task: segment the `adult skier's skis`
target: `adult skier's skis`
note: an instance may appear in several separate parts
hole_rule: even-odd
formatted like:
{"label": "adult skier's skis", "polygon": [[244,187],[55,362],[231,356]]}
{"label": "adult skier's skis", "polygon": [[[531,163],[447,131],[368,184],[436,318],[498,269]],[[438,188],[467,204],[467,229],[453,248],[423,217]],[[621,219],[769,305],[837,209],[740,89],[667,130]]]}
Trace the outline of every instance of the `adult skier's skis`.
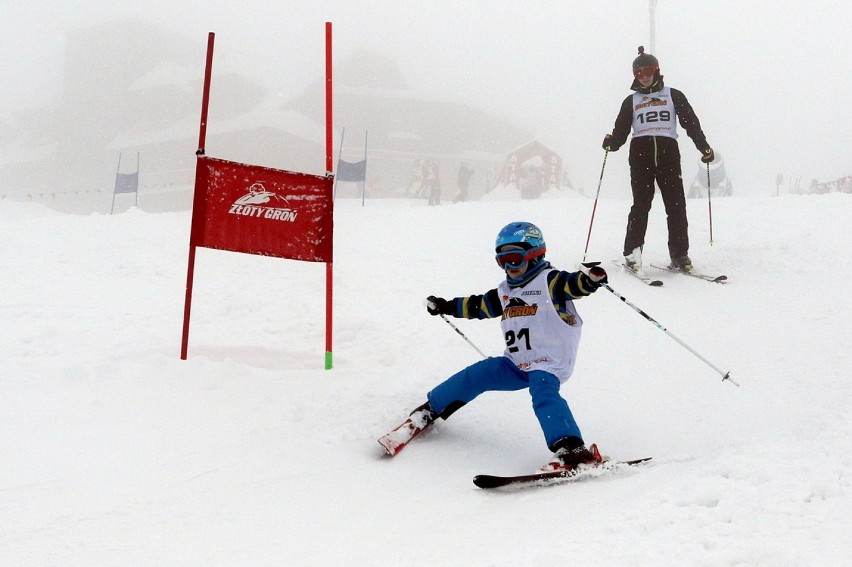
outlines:
{"label": "adult skier's skis", "polygon": [[658,287],[663,285],[663,281],[649,277],[627,266],[623,261],[619,260],[613,260],[614,264],[622,268],[629,273],[644,283],[650,286]]}
{"label": "adult skier's skis", "polygon": [[659,265],[651,264],[651,267],[660,270],[685,275],[712,282],[722,284],[727,283],[727,275],[721,275],[715,276],[694,272],[687,272]]}

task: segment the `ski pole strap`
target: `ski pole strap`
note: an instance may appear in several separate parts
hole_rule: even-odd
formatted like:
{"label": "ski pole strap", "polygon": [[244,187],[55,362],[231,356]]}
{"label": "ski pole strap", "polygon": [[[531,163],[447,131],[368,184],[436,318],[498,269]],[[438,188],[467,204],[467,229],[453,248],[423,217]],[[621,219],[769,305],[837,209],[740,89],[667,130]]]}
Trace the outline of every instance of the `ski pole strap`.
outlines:
{"label": "ski pole strap", "polygon": [[730,371],[726,372],[720,369],[669,331],[662,325],[622,295],[616,291],[608,283],[603,283],[602,286],[612,293],[623,302],[677,342],[683,347],[717,372],[722,376],[722,381],[728,381],[739,387],[739,384],[730,378]]}

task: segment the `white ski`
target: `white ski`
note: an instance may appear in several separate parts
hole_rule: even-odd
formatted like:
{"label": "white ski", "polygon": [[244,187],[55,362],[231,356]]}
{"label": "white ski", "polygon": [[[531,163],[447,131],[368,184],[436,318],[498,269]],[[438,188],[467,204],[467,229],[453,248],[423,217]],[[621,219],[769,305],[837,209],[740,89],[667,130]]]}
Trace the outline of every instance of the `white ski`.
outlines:
{"label": "white ski", "polygon": [[622,268],[629,273],[647,285],[656,287],[663,286],[663,281],[649,277],[641,273],[634,270],[626,265],[623,261],[619,260],[612,260],[616,265]]}
{"label": "white ski", "polygon": [[662,266],[651,264],[651,267],[660,270],[693,277],[707,281],[723,284],[727,282],[727,276],[723,275],[713,276],[695,272],[686,272]]}

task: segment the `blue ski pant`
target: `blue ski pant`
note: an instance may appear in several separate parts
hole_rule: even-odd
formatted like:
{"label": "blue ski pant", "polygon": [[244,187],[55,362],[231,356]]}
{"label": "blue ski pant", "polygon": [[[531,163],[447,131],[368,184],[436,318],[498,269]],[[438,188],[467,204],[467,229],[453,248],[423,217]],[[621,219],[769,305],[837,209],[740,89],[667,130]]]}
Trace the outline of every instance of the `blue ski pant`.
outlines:
{"label": "blue ski pant", "polygon": [[519,369],[511,360],[504,356],[481,360],[465,368],[431,390],[427,395],[428,401],[435,412],[441,414],[450,406],[457,408],[471,401],[486,391],[513,391],[528,389],[532,399],[533,410],[539,422],[549,449],[560,439],[571,436],[583,439],[567,402],[559,395],[560,381],[556,376],[546,371],[537,370],[526,372]]}

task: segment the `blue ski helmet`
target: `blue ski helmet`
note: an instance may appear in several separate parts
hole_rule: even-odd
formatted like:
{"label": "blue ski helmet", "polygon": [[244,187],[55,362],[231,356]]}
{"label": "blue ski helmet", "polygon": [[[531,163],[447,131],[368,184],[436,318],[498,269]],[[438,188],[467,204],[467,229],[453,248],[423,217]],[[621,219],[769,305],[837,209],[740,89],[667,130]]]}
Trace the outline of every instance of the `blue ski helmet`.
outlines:
{"label": "blue ski helmet", "polygon": [[505,226],[498,234],[495,244],[495,251],[499,252],[502,247],[509,244],[518,245],[529,251],[535,249],[536,252],[541,252],[535,256],[543,256],[546,250],[546,247],[542,232],[536,225],[528,222],[514,222]]}

